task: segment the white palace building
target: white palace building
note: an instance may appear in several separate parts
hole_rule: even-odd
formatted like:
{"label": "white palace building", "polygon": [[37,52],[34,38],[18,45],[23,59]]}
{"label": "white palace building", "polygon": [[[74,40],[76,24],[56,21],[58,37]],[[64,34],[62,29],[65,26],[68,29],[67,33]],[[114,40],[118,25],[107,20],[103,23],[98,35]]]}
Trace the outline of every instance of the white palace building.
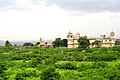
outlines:
{"label": "white palace building", "polygon": [[[93,45],[91,44],[97,40],[101,42],[100,45],[101,43],[101,47],[113,47],[115,44],[116,39],[115,38],[115,33],[112,31],[109,36],[104,35],[100,35],[100,37],[89,38],[90,45],[91,49],[92,47],[96,47],[96,45]],[[66,44],[68,44],[68,48],[76,48],[80,45],[78,45],[78,40],[81,36],[80,37],[80,33],[75,34],[77,35],[72,35],[74,34],[70,32],[67,34],[67,39],[68,43]]]}

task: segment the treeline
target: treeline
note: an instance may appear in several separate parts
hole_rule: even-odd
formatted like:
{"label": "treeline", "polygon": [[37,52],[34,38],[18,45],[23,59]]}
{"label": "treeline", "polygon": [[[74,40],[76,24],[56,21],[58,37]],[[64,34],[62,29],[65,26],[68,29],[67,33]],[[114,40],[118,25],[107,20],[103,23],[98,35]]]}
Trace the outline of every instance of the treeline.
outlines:
{"label": "treeline", "polygon": [[52,42],[54,48],[55,47],[67,47],[67,39],[62,39],[61,41],[61,38],[56,38],[55,41]]}
{"label": "treeline", "polygon": [[[67,45],[67,39],[56,38],[52,43],[53,47],[59,47],[57,48],[62,47],[67,47],[68,43]],[[89,43],[90,44],[88,39],[87,36],[82,36],[84,37],[80,37],[78,40],[80,49],[81,48],[85,48],[84,49],[89,47]],[[38,42],[34,45],[34,44],[30,42],[27,42],[25,43],[21,46],[35,46],[40,44],[40,42]],[[7,40],[5,43],[6,48],[7,47],[12,46],[18,46],[16,44],[14,45],[11,44],[10,41]],[[46,42],[45,44],[47,44]]]}
{"label": "treeline", "polygon": [[[88,36],[82,36],[84,37],[80,37],[78,40],[79,48],[80,48],[84,49],[89,48],[90,43],[88,38],[86,37]],[[67,41],[67,39],[56,38],[52,43],[53,47],[59,47],[57,48],[62,47],[67,47],[68,46]],[[35,46],[40,44],[40,42],[38,42],[35,44],[34,44],[30,42],[27,42],[22,45],[23,46]],[[97,40],[96,41],[91,44],[91,45],[95,45],[97,47],[101,47],[101,42]],[[6,48],[7,47],[12,46],[18,46],[16,45],[17,44],[13,45],[7,40],[5,43]],[[115,45],[120,45],[120,41],[118,38],[115,43]],[[48,42],[44,43],[47,44],[47,43]]]}

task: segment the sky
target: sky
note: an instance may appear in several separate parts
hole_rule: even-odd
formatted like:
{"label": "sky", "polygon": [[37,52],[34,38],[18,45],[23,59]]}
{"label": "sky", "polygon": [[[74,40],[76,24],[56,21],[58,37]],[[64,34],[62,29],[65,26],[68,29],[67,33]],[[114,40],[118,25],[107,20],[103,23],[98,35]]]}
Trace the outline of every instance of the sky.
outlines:
{"label": "sky", "polygon": [[120,0],[0,0],[0,40],[13,40],[11,41],[20,40],[39,40],[40,36],[41,37],[46,40],[54,40],[54,39],[59,37],[61,38],[65,38],[67,37],[67,33],[70,31],[74,34],[76,34],[78,32],[83,36],[93,37],[97,37],[102,34],[108,35],[109,37],[109,33],[112,31],[114,31],[116,35],[116,38],[120,38],[120,33],[119,29],[120,25]]}

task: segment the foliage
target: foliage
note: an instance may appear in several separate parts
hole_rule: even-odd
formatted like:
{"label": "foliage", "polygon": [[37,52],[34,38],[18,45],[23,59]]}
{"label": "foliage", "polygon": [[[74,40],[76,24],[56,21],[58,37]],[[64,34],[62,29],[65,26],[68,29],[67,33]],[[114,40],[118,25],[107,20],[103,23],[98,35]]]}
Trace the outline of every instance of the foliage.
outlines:
{"label": "foliage", "polygon": [[66,69],[73,70],[77,69],[75,64],[71,62],[71,64],[69,61],[68,63],[58,64],[56,64],[56,67],[62,69]]}
{"label": "foliage", "polygon": [[56,40],[52,43],[53,45],[53,47],[60,47],[61,43],[61,38],[56,38]]}
{"label": "foliage", "polygon": [[12,45],[8,40],[5,42],[5,46],[8,47],[12,46]]}
{"label": "foliage", "polygon": [[99,48],[100,46],[101,48],[101,42],[97,40],[96,40],[91,44],[94,45]]}
{"label": "foliage", "polygon": [[86,37],[88,36],[83,36],[85,37],[80,37],[78,40],[79,44],[79,48],[85,49],[89,47],[90,43],[88,38]]}
{"label": "foliage", "polygon": [[24,42],[23,46],[33,46],[33,44],[29,42],[25,43]]}
{"label": "foliage", "polygon": [[4,75],[6,68],[5,64],[7,64],[5,62],[1,61],[0,62],[0,76],[1,78],[5,76]]}
{"label": "foliage", "polygon": [[53,43],[53,47],[61,47],[59,46],[63,47],[67,47],[67,39],[62,39],[61,41],[61,38],[57,38],[55,39],[57,40],[53,41],[52,45]]}
{"label": "foliage", "polygon": [[44,48],[35,46],[23,47],[21,49],[17,50],[15,49],[16,47],[15,46],[5,47],[1,46],[0,49],[0,80],[43,80],[119,80],[120,78],[120,46],[116,46],[111,48],[87,48],[84,53],[80,48],[73,49],[69,49],[64,47],[54,48]]}
{"label": "foliage", "polygon": [[22,77],[22,74],[17,73],[15,77],[15,80],[25,80],[24,77],[23,75]]}
{"label": "foliage", "polygon": [[67,47],[67,39],[63,39],[62,41],[61,39],[61,46],[63,47]]}
{"label": "foliage", "polygon": [[40,76],[41,80],[59,80],[60,78],[60,74],[54,70],[56,69],[54,68],[49,68],[47,69],[41,73],[41,78]]}
{"label": "foliage", "polygon": [[118,39],[115,41],[115,45],[120,45],[120,39]]}

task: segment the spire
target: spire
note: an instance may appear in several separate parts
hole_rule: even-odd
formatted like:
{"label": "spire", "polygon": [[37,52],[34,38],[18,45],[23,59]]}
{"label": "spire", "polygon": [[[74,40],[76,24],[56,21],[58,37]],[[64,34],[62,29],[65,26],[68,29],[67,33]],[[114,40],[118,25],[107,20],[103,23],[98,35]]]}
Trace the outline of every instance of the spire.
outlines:
{"label": "spire", "polygon": [[68,35],[70,34],[71,36],[72,33],[70,29]]}
{"label": "spire", "polygon": [[40,43],[42,43],[42,38],[40,38]]}

